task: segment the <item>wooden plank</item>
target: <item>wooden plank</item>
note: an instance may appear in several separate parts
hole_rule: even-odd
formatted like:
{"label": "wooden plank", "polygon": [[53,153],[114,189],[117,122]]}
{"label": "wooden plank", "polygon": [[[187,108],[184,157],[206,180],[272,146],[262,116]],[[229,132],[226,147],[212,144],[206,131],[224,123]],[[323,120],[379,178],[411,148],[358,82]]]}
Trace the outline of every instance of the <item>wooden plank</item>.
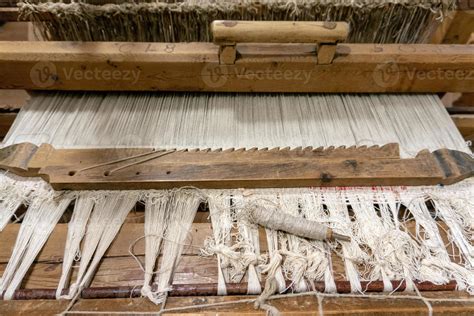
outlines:
{"label": "wooden plank", "polygon": [[419,44],[407,45],[337,44],[336,57],[331,65],[318,65],[314,52],[314,45],[298,44],[277,45],[273,44],[264,45],[250,44],[238,46],[239,55],[234,65],[219,65],[218,46],[210,43],[129,43],[97,42],[82,43],[66,42],[2,42],[0,46],[0,88],[9,88],[63,90],[202,91],[269,92],[444,92],[474,92],[474,86],[471,79],[474,75],[474,45],[430,45]]}
{"label": "wooden plank", "polygon": [[50,145],[44,144],[39,147],[30,143],[21,143],[2,148],[0,152],[0,167],[21,176],[40,177],[47,181],[57,190],[82,190],[159,189],[167,189],[185,186],[191,186],[201,188],[261,188],[329,186],[420,185],[451,184],[474,175],[474,159],[466,153],[444,149],[437,150],[432,153],[426,150],[411,159],[401,159],[392,154],[398,154],[398,144],[389,144],[384,146],[319,149],[307,148],[299,148],[291,150],[242,150],[188,151],[141,149],[128,148],[124,149],[55,149]]}
{"label": "wooden plank", "polygon": [[[109,257],[103,258],[94,276],[91,287],[101,287],[138,286],[143,285],[144,273],[135,259],[129,255],[125,257]],[[213,257],[203,257],[195,255],[183,255],[174,274],[173,280],[173,284],[190,284],[217,283],[217,260]],[[57,288],[62,269],[62,263],[58,262],[42,262],[33,264],[28,275],[24,278],[21,288],[30,289],[53,289]],[[72,281],[77,277],[78,265],[72,269]],[[0,264],[0,275],[5,269],[7,264]],[[144,263],[144,256],[138,256],[139,259]]]}
{"label": "wooden plank", "polygon": [[25,90],[3,89],[0,92],[0,110],[7,110],[9,111],[18,110],[25,105],[31,98],[29,94]]}
{"label": "wooden plank", "polygon": [[17,114],[15,113],[1,113],[0,111],[0,138],[3,138],[8,132]]}
{"label": "wooden plank", "polygon": [[444,37],[443,42],[445,44],[450,44],[467,43],[474,29],[474,4],[472,4],[472,0],[466,0],[463,5],[466,10],[462,10],[456,11],[453,21],[450,25]]}
{"label": "wooden plank", "polygon": [[[120,231],[107,251],[104,257],[121,257],[130,256],[129,251],[129,247],[133,241],[144,235],[144,223],[127,223],[122,226]],[[35,261],[38,262],[61,262],[63,257],[67,232],[67,224],[57,224],[45,245]],[[191,245],[184,248],[183,254],[188,255],[200,255],[199,247],[202,247],[206,238],[212,235],[212,230],[209,223],[194,223],[188,241]],[[20,225],[18,224],[8,224],[0,234],[0,263],[3,264],[7,263],[11,255],[16,239]],[[137,255],[143,256],[145,250],[144,241],[136,243],[133,252]],[[262,242],[262,248],[264,252],[267,248],[266,243]],[[261,234],[263,239],[264,234]]]}
{"label": "wooden plank", "polygon": [[14,22],[18,21],[19,15],[19,8],[13,7],[0,7],[0,23],[1,21],[10,22]]}
{"label": "wooden plank", "polygon": [[474,136],[474,114],[470,114],[472,115],[453,115],[451,116],[454,122],[458,128],[460,132],[465,138]]}
{"label": "wooden plank", "polygon": [[[401,316],[424,315],[428,313],[428,308],[422,301],[410,299],[388,299],[384,300],[376,299],[340,297],[336,298],[324,298],[322,304],[324,315],[393,315]],[[78,314],[82,311],[95,312],[128,312],[136,314],[142,312],[158,312],[161,307],[154,304],[145,298],[123,299],[82,299],[75,303],[71,310]],[[0,301],[0,309],[6,314],[16,314],[29,313],[46,315],[62,313],[66,308],[70,301],[42,300],[32,301]],[[313,296],[306,296],[302,297],[290,297],[269,301],[284,315],[319,315],[319,308],[317,299]],[[195,309],[165,313],[169,315],[173,314],[218,315],[265,315],[264,311],[256,310],[251,303],[241,303],[224,306],[201,309]],[[250,296],[235,296],[213,297],[169,297],[166,304],[166,308],[174,308],[254,298]],[[460,302],[432,302],[434,315],[471,315],[474,311],[474,303]],[[460,298],[469,299],[468,295],[457,292],[446,292],[428,293],[424,292],[423,295],[431,298],[435,297],[456,299]]]}

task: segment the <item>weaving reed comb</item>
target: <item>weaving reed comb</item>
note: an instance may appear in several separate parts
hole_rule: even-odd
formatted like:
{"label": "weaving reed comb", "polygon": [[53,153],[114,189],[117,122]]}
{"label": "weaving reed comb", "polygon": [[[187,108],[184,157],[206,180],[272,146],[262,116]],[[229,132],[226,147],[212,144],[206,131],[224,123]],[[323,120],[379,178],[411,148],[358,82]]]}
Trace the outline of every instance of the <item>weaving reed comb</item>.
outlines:
{"label": "weaving reed comb", "polygon": [[384,146],[361,147],[299,148],[249,149],[201,150],[109,149],[55,149],[50,145],[44,144],[39,147],[30,143],[21,143],[0,149],[0,168],[7,170],[22,176],[40,177],[51,184],[55,190],[73,189],[77,190],[118,189],[166,189],[185,186],[192,186],[200,188],[261,188],[327,186],[390,186],[403,185],[407,186],[424,185],[451,184],[472,176],[474,172],[474,160],[471,155],[456,150],[440,149],[431,153],[427,150],[420,151],[413,159],[400,159],[398,144],[388,144]]}

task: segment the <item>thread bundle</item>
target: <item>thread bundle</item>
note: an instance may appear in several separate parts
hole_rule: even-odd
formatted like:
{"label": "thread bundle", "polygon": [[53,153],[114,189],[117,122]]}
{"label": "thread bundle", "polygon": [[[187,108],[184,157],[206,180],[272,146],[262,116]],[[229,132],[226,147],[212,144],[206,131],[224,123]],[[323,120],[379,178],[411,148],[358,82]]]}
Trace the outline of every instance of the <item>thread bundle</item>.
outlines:
{"label": "thread bundle", "polygon": [[[221,1],[199,0],[171,1],[144,1],[97,5],[92,1],[65,3],[56,1],[41,3],[30,2],[20,3],[20,17],[34,20],[38,31],[45,40],[90,41],[183,42],[202,41],[211,41],[210,25],[213,20],[259,20],[280,21],[284,20],[295,21],[345,21],[350,23],[351,29],[348,42],[379,43],[421,43],[426,41],[439,23],[455,6],[455,1],[450,0],[414,1],[383,0],[377,1],[359,0],[355,1],[335,0],[328,1],[292,0],[267,0],[261,1],[245,0],[237,1],[229,0]],[[49,18],[45,21],[40,18],[46,14]]]}

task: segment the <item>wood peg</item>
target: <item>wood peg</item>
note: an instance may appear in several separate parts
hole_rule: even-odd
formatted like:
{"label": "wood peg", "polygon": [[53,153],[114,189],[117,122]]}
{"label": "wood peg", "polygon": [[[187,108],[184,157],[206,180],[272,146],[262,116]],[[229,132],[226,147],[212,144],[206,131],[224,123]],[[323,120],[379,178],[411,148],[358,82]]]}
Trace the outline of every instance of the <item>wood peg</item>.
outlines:
{"label": "wood peg", "polygon": [[235,64],[236,57],[237,55],[236,46],[235,44],[231,44],[229,45],[225,45],[219,46],[219,62],[220,64],[229,65]]}
{"label": "wood peg", "polygon": [[334,58],[336,52],[337,44],[336,42],[332,43],[317,43],[317,63],[323,65],[331,64]]}

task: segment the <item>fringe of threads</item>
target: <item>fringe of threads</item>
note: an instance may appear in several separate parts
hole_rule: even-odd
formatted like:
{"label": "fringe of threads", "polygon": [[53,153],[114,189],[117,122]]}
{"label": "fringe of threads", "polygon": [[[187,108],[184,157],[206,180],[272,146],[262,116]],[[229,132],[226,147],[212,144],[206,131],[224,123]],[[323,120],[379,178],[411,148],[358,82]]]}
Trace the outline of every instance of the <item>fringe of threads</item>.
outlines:
{"label": "fringe of threads", "polygon": [[[162,191],[109,191],[55,192],[43,181],[15,178],[2,174],[0,183],[1,203],[8,201],[11,194],[29,207],[23,220],[12,255],[0,283],[0,290],[5,291],[4,298],[10,299],[68,205],[75,200],[74,214],[68,228],[63,269],[57,297],[72,299],[83,287],[88,286],[103,255],[116,236],[128,213],[139,202],[145,202],[146,220],[144,234],[147,252],[144,273],[147,276],[142,293],[157,303],[161,302],[171,286],[175,269],[177,265],[195,214],[200,204],[208,202],[213,231],[202,249],[202,256],[217,256],[219,272],[219,294],[226,294],[226,283],[240,282],[246,277],[249,284],[248,293],[263,293],[257,305],[265,309],[271,309],[263,298],[286,289],[285,280],[290,281],[290,287],[301,292],[312,290],[313,281],[324,281],[328,293],[335,292],[335,276],[331,256],[339,256],[343,259],[346,279],[350,281],[352,292],[363,292],[361,281],[383,280],[385,292],[393,291],[391,280],[406,280],[406,291],[416,290],[413,281],[428,281],[440,285],[455,279],[459,289],[474,294],[474,254],[472,242],[474,234],[474,178],[451,186],[415,187],[371,187],[270,189],[242,190],[201,190],[190,188]],[[268,253],[260,253],[260,231],[252,219],[256,207],[269,212],[278,212],[279,216],[291,215],[292,221],[299,217],[317,222],[340,234],[350,237],[350,241],[325,242],[307,239],[283,232],[266,229]],[[61,297],[61,290],[68,285],[71,266],[74,261],[81,261],[78,277],[70,286],[69,295]],[[155,273],[156,258],[161,253],[166,260]],[[260,285],[264,278],[266,285],[263,290]],[[152,291],[153,284],[157,285],[158,292]],[[442,234],[449,242],[446,246]]]}
{"label": "fringe of threads", "polygon": [[[456,5],[454,0],[430,1],[367,0],[351,1],[346,0],[326,1],[295,0],[291,1],[207,1],[188,1],[168,3],[164,2],[132,2],[116,4],[93,5],[86,2],[63,3],[59,2],[47,2],[43,3],[25,2],[19,3],[20,11],[20,19],[29,19],[34,21],[40,36],[46,40],[89,41],[127,41],[150,42],[182,42],[211,41],[210,23],[215,20],[259,20],[278,21],[282,20],[299,21],[347,21],[352,28],[347,42],[388,43],[420,43],[426,41],[439,23],[450,12],[454,10]],[[43,21],[41,17],[46,14],[49,20]]]}

